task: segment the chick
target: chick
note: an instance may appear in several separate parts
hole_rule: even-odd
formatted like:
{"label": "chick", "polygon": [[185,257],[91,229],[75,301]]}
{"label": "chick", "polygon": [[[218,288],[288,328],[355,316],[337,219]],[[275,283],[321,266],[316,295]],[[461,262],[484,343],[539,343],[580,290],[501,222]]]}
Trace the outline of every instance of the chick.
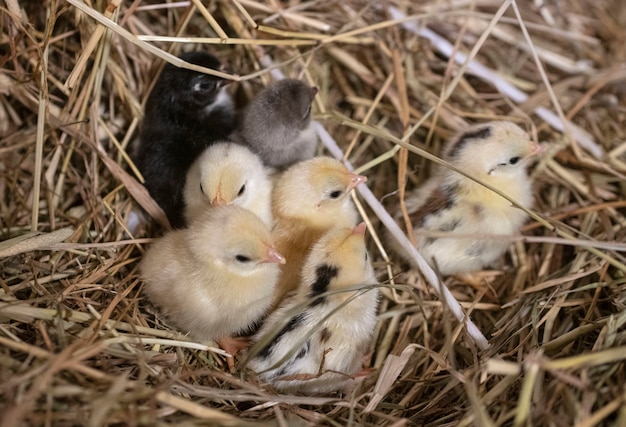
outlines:
{"label": "chick", "polygon": [[351,190],[368,179],[364,176],[350,173],[343,164],[333,158],[320,156],[294,165],[284,172],[276,181],[272,195],[272,208],[275,224],[271,234],[277,250],[285,255],[287,262],[283,267],[276,289],[276,304],[285,294],[297,288],[301,266],[308,252],[314,243],[327,231],[333,227],[353,227],[357,222],[357,212],[349,196]]}
{"label": "chick", "polygon": [[[509,242],[505,239],[481,239],[480,234],[492,234],[506,236],[515,234],[527,219],[527,214],[499,195],[474,181],[445,167],[440,167],[427,182],[406,198],[406,205],[409,216],[416,233],[417,249],[428,263],[444,275],[463,274],[479,270],[497,260],[507,249]],[[519,203],[522,207],[531,208],[533,201],[532,184],[526,170],[529,158],[541,151],[540,145],[531,141],[527,133],[511,122],[502,121],[484,123],[470,128],[449,141],[444,148],[442,158],[460,170],[498,189]],[[445,232],[463,235],[475,235],[471,237],[431,237],[419,234],[428,231]],[[402,215],[399,210],[395,218],[402,222]]]}
{"label": "chick", "polygon": [[270,305],[279,272],[278,264],[284,263],[285,259],[273,246],[268,227],[252,212],[234,205],[228,205],[206,210],[185,229],[171,231],[154,243],[147,251],[140,265],[140,271],[145,284],[145,291],[149,299],[175,324],[194,339],[202,342],[228,337],[234,334],[246,332],[265,315]]}
{"label": "chick", "polygon": [[191,166],[187,176],[184,192],[185,210],[185,220],[189,223],[212,206],[234,204],[250,210],[259,216],[268,227],[272,227],[271,196],[272,183],[268,175],[269,170],[264,167],[259,157],[247,148],[243,146],[228,142],[221,142],[208,147]]}
{"label": "chick", "polygon": [[354,228],[332,228],[314,245],[302,269],[301,284],[294,296],[268,317],[255,337],[260,351],[250,360],[249,366],[260,375],[261,380],[272,384],[277,390],[289,392],[318,393],[340,390],[349,385],[361,367],[364,356],[368,349],[376,323],[376,313],[378,298],[378,289],[371,289],[365,292],[353,290],[340,292],[352,287],[376,284],[376,279],[368,257],[364,241],[365,223],[361,223]]}
{"label": "chick", "polygon": [[[235,125],[234,107],[231,97],[225,90],[225,81],[213,76],[167,64],[164,68],[146,102],[144,117],[134,157],[136,163],[145,180],[144,184],[153,198],[163,209],[173,227],[178,228],[185,226],[183,214],[183,191],[187,172],[192,163],[204,149],[214,141],[225,139],[232,131]],[[191,52],[181,55],[181,59],[191,63],[213,69],[218,69],[222,66],[214,56],[203,52]]]}
{"label": "chick", "polygon": [[311,123],[311,104],[318,89],[310,86],[300,80],[288,79],[283,79],[272,84],[257,94],[244,111],[242,119],[237,129],[231,137],[235,141],[247,145],[250,149],[259,154],[265,164],[272,167],[284,167],[303,160],[310,159],[315,153],[317,140],[316,135]]}

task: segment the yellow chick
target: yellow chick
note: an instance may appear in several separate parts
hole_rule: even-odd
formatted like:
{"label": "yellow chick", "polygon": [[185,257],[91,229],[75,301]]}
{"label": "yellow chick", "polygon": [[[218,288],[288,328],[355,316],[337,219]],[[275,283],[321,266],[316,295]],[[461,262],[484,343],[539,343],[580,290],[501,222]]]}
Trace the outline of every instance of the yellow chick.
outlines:
{"label": "yellow chick", "polygon": [[353,228],[335,228],[326,233],[313,247],[302,269],[302,282],[296,293],[268,317],[255,337],[262,347],[250,361],[249,366],[259,374],[261,380],[272,384],[277,390],[287,392],[300,392],[308,394],[341,390],[352,383],[355,375],[361,368],[364,356],[368,350],[376,323],[376,314],[378,299],[378,289],[344,291],[349,288],[377,283],[367,252],[364,240],[365,222]]}
{"label": "yellow chick", "polygon": [[[487,234],[510,236],[517,232],[527,219],[527,213],[512,205],[509,201],[478,183],[445,167],[440,167],[429,180],[406,198],[407,211],[416,233],[417,249],[427,262],[444,275],[462,274],[479,270],[497,260],[506,250],[510,242],[505,239],[481,239],[478,235]],[[541,151],[540,145],[531,141],[528,134],[513,122],[499,121],[473,126],[449,141],[444,148],[442,158],[460,170],[498,189],[526,208],[531,208],[533,201],[532,184],[526,170],[529,158]],[[463,235],[475,235],[472,237],[431,237],[419,234],[428,231],[445,232]],[[395,219],[402,223],[402,215],[399,209]]]}
{"label": "yellow chick", "polygon": [[193,221],[188,228],[169,232],[153,244],[146,253],[140,265],[140,272],[145,284],[145,291],[149,299],[175,324],[194,339],[202,342],[229,337],[234,334],[246,332],[265,315],[270,306],[279,271],[278,264],[284,263],[285,259],[273,246],[269,229],[254,213],[237,206],[232,205],[217,207],[207,210]]}
{"label": "yellow chick", "polygon": [[342,163],[332,158],[321,156],[295,164],[283,173],[276,181],[272,195],[272,208],[275,224],[271,234],[277,250],[285,255],[287,262],[281,269],[281,274],[276,289],[275,303],[279,301],[283,296],[297,287],[301,268],[305,258],[312,245],[327,231],[333,227],[353,227],[357,221],[357,213],[348,193],[359,184],[366,182],[366,177],[349,172]]}
{"label": "yellow chick", "polygon": [[268,175],[269,170],[265,168],[260,158],[246,147],[228,142],[221,142],[210,146],[195,160],[187,174],[184,192],[185,209],[184,214],[187,224],[213,206],[234,204],[250,210],[261,218],[266,225],[272,227],[271,196],[272,183]]}

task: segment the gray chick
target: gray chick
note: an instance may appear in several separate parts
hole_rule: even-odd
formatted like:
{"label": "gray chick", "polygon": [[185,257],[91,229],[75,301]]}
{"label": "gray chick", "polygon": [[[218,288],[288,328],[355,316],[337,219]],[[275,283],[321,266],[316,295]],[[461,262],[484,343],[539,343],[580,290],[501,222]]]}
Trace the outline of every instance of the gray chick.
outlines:
{"label": "gray chick", "polygon": [[311,104],[318,90],[302,81],[293,79],[284,79],[273,83],[259,92],[243,112],[243,116],[237,128],[230,137],[233,141],[246,145],[260,156],[266,166],[280,168],[285,167],[300,161],[312,158],[316,149],[317,138],[311,123]]}

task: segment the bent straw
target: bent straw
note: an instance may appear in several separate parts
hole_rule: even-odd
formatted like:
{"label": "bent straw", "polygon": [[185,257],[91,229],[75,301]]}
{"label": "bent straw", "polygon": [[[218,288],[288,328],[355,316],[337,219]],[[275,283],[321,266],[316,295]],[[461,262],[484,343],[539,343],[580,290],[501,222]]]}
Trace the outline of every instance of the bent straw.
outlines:
{"label": "bent straw", "polygon": [[[435,272],[426,262],[375,196],[366,185],[362,184],[356,187],[360,194],[379,218],[394,238],[413,259],[424,276],[438,296],[443,299],[457,320],[466,326],[467,332],[481,350],[486,350],[489,346],[488,341],[479,329],[464,312],[461,306],[449,290],[439,279]],[[350,163],[343,159],[343,152],[332,137],[319,122],[313,121],[313,125],[320,140],[333,156],[344,163],[347,168],[352,171],[354,169]],[[271,69],[272,76],[278,80],[284,78],[283,73],[275,67],[273,61],[268,55],[264,55],[260,61],[262,66]]]}
{"label": "bent straw", "polygon": [[[578,143],[597,158],[602,159],[604,154],[602,148],[595,143],[592,136],[581,128],[566,120],[561,120],[555,113],[542,106],[534,108],[534,112],[554,129],[563,132],[567,129]],[[503,79],[494,71],[475,60],[470,60],[467,66],[467,70],[485,82],[493,85],[501,93],[519,104],[528,101],[528,95]],[[441,36],[426,27],[420,27],[414,22],[404,22],[400,24],[408,31],[428,39],[437,50],[448,58],[452,57],[457,64],[464,64],[467,60],[467,55],[454,49],[453,45]],[[405,13],[390,5],[388,10],[392,19],[401,19],[406,18]]]}
{"label": "bent straw", "polygon": [[[389,214],[371,191],[366,185],[362,184],[356,187],[360,194],[370,207],[376,214],[394,238],[411,257],[415,262],[425,278],[431,285],[440,298],[442,298],[453,314],[461,323],[465,324],[468,333],[472,338],[480,349],[484,350],[489,347],[488,341],[471,319],[465,315],[461,306],[449,290],[439,279],[434,271],[417,250],[410,242],[404,233]],[[339,160],[343,160],[343,152],[321,124],[317,122],[314,122],[315,129],[321,141],[333,156]],[[347,161],[343,162],[349,170],[353,170],[352,165]]]}

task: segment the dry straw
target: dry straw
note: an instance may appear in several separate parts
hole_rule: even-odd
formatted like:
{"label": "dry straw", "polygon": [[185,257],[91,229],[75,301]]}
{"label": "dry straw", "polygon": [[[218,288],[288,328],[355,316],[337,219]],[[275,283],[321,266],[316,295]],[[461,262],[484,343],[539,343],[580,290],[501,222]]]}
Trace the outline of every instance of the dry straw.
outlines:
{"label": "dry straw", "polygon": [[[504,426],[626,426],[626,256],[626,50],[626,19],[620,0],[575,0],[567,2],[465,1],[339,1],[201,0],[171,2],[54,0],[43,2],[2,2],[0,93],[0,411],[2,425],[155,425]],[[383,295],[376,332],[366,364],[372,371],[351,393],[316,396],[278,395],[247,370],[228,373],[225,353],[211,343],[194,343],[174,328],[143,297],[137,266],[148,244],[163,231],[164,215],[145,190],[131,157],[146,98],[164,62],[227,77],[240,104],[273,79],[284,76],[304,78],[321,89],[314,105],[322,153],[337,156],[370,179],[354,198],[370,229],[371,250]],[[526,128],[547,150],[531,169],[537,199],[529,221],[495,269],[481,274],[484,285],[475,289],[453,278],[440,278],[422,261],[420,271],[408,268],[386,246],[388,230],[406,245],[415,236],[387,216],[402,208],[404,195],[426,179],[444,140],[468,124],[495,119],[513,120]],[[212,71],[176,59],[180,52],[193,49],[210,50],[228,65],[229,74]]]}

